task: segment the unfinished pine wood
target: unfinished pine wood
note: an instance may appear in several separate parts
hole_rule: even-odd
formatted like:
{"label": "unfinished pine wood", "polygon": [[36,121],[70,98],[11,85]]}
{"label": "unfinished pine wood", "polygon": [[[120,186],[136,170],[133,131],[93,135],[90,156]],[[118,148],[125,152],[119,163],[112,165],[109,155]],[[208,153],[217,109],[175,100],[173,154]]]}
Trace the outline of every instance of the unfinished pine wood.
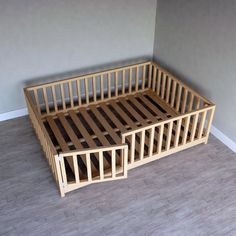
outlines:
{"label": "unfinished pine wood", "polygon": [[52,172],[62,196],[66,193],[89,184],[127,178],[127,170],[150,162],[186,148],[202,143],[207,143],[210,128],[214,115],[215,105],[183,83],[167,71],[155,63],[151,61],[118,68],[45,84],[33,86],[24,89],[26,101],[32,123],[44,151]]}

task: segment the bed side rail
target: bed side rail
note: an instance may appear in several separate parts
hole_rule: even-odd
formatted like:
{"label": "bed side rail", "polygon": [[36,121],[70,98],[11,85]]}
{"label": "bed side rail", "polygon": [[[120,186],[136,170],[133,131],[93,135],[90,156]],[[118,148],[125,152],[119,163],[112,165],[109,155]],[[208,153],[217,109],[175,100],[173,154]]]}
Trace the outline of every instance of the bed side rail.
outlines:
{"label": "bed side rail", "polygon": [[154,92],[177,112],[181,114],[192,111],[197,110],[206,106],[215,105],[207,99],[196,92],[188,86],[179,80],[178,79],[156,63],[152,62],[153,69],[152,72],[152,82],[150,87]]}
{"label": "bed side rail", "polygon": [[56,181],[57,185],[60,186],[62,182],[62,177],[60,173],[59,167],[56,162],[55,157],[57,154],[57,152],[54,146],[51,141],[50,137],[49,137],[47,132],[34,105],[33,105],[29,94],[27,90],[24,90],[25,98],[27,104],[29,116],[32,124],[35,130],[36,134],[45,153],[46,157],[47,160],[51,169],[53,176]]}
{"label": "bed side rail", "polygon": [[163,121],[158,122],[150,125],[132,130],[122,134],[122,143],[127,143],[129,152],[128,153],[128,169],[133,168],[140,165],[184,149],[195,145],[199,143],[206,143],[208,139],[210,128],[214,114],[215,106],[210,104],[209,106],[198,110],[190,112],[186,114]]}
{"label": "bed side rail", "polygon": [[91,74],[83,75],[77,77],[49,83],[28,87],[26,88],[29,92],[33,103],[35,106],[39,114],[43,117],[48,115],[52,115],[60,111],[64,112],[68,110],[94,103],[108,100],[109,99],[127,95],[149,88],[151,83],[151,61],[150,61],[108,70]]}
{"label": "bed side rail", "polygon": [[[127,169],[128,147],[125,143],[121,145],[114,145],[107,147],[101,147],[84,149],[79,151],[73,151],[61,153],[55,157],[60,169],[62,177],[61,194],[62,198],[65,194],[65,193],[84,186],[89,184],[107,181],[120,179],[127,178]],[[111,168],[106,170],[104,163],[104,158],[110,155],[111,159]],[[95,158],[97,155],[98,166],[98,171],[93,171],[91,158]],[[66,162],[70,161],[73,168],[66,167]],[[81,162],[83,162],[83,167],[81,163]]]}

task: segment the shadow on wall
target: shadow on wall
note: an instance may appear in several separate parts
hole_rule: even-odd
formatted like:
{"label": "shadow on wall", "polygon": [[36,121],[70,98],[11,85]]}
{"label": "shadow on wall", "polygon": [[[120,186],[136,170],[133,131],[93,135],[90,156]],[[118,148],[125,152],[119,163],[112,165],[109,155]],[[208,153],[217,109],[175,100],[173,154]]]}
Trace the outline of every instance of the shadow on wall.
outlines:
{"label": "shadow on wall", "polygon": [[127,59],[119,61],[106,63],[97,65],[95,66],[81,68],[77,69],[49,75],[33,78],[28,79],[24,80],[23,84],[23,88],[24,87],[41,84],[54,81],[66,79],[88,74],[93,73],[99,72],[104,70],[111,69],[137,63],[143,62],[148,60],[152,60],[153,59],[149,56],[141,56],[143,57],[133,58]]}
{"label": "shadow on wall", "polygon": [[[192,81],[184,75],[179,71],[171,67],[166,63],[158,58],[154,58],[154,61],[162,67],[164,68],[172,74],[178,79],[180,80],[193,89],[197,92],[198,92],[204,96],[207,95],[211,94],[209,90],[208,92],[205,87],[199,86],[200,85]],[[207,99],[211,99],[213,98],[208,96]]]}

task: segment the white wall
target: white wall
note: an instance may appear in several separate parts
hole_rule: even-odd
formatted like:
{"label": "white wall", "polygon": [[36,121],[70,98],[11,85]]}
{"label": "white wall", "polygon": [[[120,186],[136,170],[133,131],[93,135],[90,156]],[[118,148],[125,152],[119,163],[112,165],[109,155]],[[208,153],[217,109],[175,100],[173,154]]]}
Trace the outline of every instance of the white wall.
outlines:
{"label": "white wall", "polygon": [[220,0],[157,0],[156,27],[154,53],[154,58],[172,71],[201,93],[216,103],[216,109],[215,118],[213,124],[220,130],[230,138],[236,142],[236,45],[236,0],[230,0],[224,1]]}
{"label": "white wall", "polygon": [[60,73],[100,65],[136,58],[152,58],[153,52],[156,6],[156,0],[98,0],[23,0],[0,0],[0,113],[18,109],[25,106],[22,89],[28,81],[37,81],[39,77],[46,77]]}

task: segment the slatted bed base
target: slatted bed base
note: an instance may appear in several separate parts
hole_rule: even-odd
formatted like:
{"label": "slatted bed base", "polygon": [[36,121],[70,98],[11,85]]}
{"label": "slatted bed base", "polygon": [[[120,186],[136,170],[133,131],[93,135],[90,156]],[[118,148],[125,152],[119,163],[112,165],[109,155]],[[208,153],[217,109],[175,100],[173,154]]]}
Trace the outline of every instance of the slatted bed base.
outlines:
{"label": "slatted bed base", "polygon": [[25,89],[25,95],[31,120],[44,151],[62,196],[67,192],[84,186],[93,183],[126,178],[128,170],[170,154],[198,144],[207,142],[210,127],[213,117],[215,105],[195,92],[159,66],[153,62],[147,62],[114,69],[42,85],[32,86]]}

